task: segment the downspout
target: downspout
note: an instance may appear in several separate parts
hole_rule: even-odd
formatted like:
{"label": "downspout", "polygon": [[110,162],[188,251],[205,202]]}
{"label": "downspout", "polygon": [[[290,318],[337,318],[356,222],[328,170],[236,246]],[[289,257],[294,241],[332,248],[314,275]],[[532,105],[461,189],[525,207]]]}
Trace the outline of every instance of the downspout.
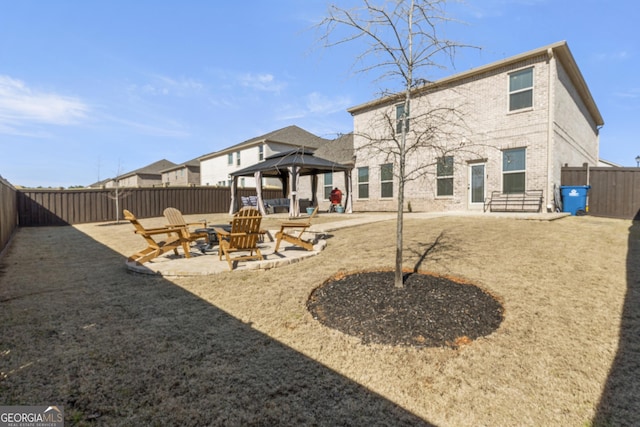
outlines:
{"label": "downspout", "polygon": [[590,186],[590,167],[588,163],[586,163],[586,181],[587,190],[585,198],[585,212],[589,213],[589,195],[588,197]]}
{"label": "downspout", "polygon": [[[555,112],[554,98],[553,94],[555,93],[555,66],[556,68],[554,53],[552,48],[549,48],[547,52],[548,58],[548,84],[547,88],[548,92],[548,101],[547,140],[547,182],[546,207],[548,212],[552,212],[555,211],[555,207],[551,203],[551,199],[550,194],[554,194],[555,199],[555,193],[553,185],[554,165],[554,155],[553,139]],[[558,204],[556,202],[554,199],[554,204]]]}

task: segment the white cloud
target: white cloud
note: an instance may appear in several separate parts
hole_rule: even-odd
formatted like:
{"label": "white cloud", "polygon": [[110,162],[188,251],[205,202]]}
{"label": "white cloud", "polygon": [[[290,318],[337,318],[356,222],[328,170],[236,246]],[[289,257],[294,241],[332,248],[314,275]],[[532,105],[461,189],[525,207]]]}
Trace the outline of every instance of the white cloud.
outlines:
{"label": "white cloud", "polygon": [[351,98],[344,96],[338,96],[331,98],[317,92],[312,92],[305,96],[304,100],[301,104],[295,103],[286,104],[281,106],[278,120],[291,120],[300,119],[308,117],[317,117],[330,115],[336,113],[344,113],[348,107],[352,105]]}
{"label": "white cloud", "polygon": [[508,14],[509,12],[508,8],[513,5],[518,6],[538,7],[549,2],[546,0],[469,0],[464,2],[460,2],[460,6],[453,9],[462,12],[470,14],[475,18],[480,19],[502,17]]}
{"label": "white cloud", "polygon": [[142,85],[133,84],[129,86],[128,90],[132,92],[140,92],[147,95],[164,96],[175,96],[182,97],[190,95],[194,93],[201,93],[205,88],[204,84],[194,79],[186,78],[175,79],[167,76],[157,75],[153,75],[150,82]]}
{"label": "white cloud", "polygon": [[238,79],[241,85],[247,87],[255,89],[262,91],[273,92],[279,92],[286,87],[286,83],[277,82],[275,78],[272,74],[257,74],[247,73],[239,76]]}
{"label": "white cloud", "polygon": [[616,97],[630,99],[635,99],[640,98],[640,89],[638,88],[632,88],[624,92],[617,92],[614,94]]}
{"label": "white cloud", "polygon": [[22,81],[6,76],[0,75],[0,131],[7,133],[21,134],[32,133],[18,130],[31,125],[45,124],[60,125],[70,125],[78,123],[85,119],[90,107],[77,98],[65,96],[54,93],[43,92],[31,89]]}
{"label": "white cloud", "polygon": [[624,50],[609,52],[599,53],[594,53],[594,59],[599,62],[620,61],[631,59],[632,55],[628,52]]}
{"label": "white cloud", "polygon": [[313,92],[306,96],[306,102],[309,113],[316,114],[329,114],[339,112],[343,112],[350,106],[351,102],[350,97],[340,96],[333,99],[330,98],[317,92]]}

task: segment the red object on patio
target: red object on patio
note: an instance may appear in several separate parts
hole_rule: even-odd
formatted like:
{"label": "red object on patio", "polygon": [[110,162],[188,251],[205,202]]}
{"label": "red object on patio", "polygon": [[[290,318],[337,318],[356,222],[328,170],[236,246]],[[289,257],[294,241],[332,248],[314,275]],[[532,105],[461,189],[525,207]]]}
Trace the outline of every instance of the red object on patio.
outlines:
{"label": "red object on patio", "polygon": [[341,204],[342,200],[342,192],[336,187],[331,191],[330,195],[330,199],[331,203],[335,205],[337,204]]}

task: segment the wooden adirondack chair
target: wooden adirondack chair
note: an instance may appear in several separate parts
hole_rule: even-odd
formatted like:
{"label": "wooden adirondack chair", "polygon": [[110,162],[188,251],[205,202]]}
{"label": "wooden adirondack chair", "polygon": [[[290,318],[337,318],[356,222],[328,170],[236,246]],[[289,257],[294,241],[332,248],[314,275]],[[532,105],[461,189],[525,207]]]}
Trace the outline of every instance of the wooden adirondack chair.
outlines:
{"label": "wooden adirondack chair", "polygon": [[281,223],[280,231],[276,233],[276,246],[274,252],[278,252],[279,247],[282,240],[286,241],[294,245],[299,246],[309,251],[313,250],[313,242],[304,240],[302,238],[303,233],[311,226],[311,221],[316,215],[318,211],[318,207],[317,205],[309,217],[298,220],[293,220]]}
{"label": "wooden adirondack chair", "polygon": [[[219,242],[219,258],[221,261],[223,255],[226,257],[230,270],[233,270],[233,263],[242,260],[260,260],[264,259],[259,249],[258,244],[263,234],[260,228],[262,217],[258,210],[254,208],[240,210],[234,217],[231,223],[231,230],[227,231],[221,228],[215,228]],[[250,254],[233,257],[230,255],[235,252],[248,252]]]}
{"label": "wooden adirondack chair", "polygon": [[205,231],[190,230],[191,227],[197,227],[204,230],[207,226],[206,219],[199,222],[195,222],[187,223],[179,209],[168,207],[162,212],[167,222],[167,227],[180,227],[186,230],[186,237],[191,243],[199,239],[205,239],[208,245],[209,241],[209,233]]}
{"label": "wooden adirondack chair", "polygon": [[[128,257],[128,261],[136,262],[138,264],[142,264],[169,251],[173,250],[176,255],[178,255],[177,249],[182,247],[186,258],[190,258],[189,242],[186,236],[186,229],[177,227],[145,228],[130,211],[124,209],[124,218],[130,221],[135,228],[134,232],[142,236],[147,244],[146,248]],[[158,241],[153,237],[164,234],[167,240]]]}

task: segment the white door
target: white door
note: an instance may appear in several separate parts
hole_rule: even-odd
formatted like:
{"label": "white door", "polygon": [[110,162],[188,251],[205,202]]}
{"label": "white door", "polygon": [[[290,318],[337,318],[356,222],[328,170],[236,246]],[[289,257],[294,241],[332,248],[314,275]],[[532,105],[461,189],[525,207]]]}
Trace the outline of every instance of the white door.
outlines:
{"label": "white door", "polygon": [[484,205],[485,197],[485,164],[473,164],[469,166],[470,170],[469,177],[470,180],[469,185],[469,197],[470,207],[481,207]]}

